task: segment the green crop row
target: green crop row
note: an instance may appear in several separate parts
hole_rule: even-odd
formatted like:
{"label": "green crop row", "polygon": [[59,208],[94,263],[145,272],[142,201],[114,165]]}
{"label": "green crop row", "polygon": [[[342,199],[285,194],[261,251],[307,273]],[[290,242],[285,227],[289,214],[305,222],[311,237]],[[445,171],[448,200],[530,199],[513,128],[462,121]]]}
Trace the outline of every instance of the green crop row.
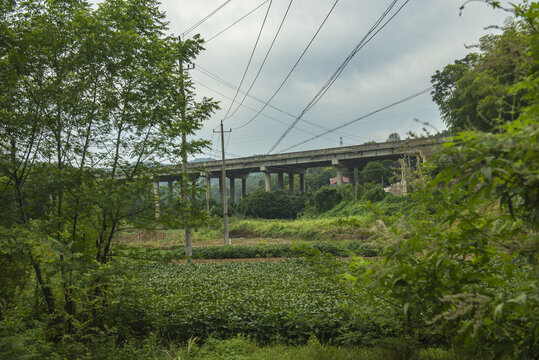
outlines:
{"label": "green crop row", "polygon": [[[308,244],[278,244],[256,245],[215,246],[197,247],[193,248],[193,258],[198,259],[231,259],[254,258],[289,258],[298,257],[310,253],[313,249],[339,257],[360,256],[372,257],[378,254],[376,249],[359,241],[346,241],[341,242],[312,242]],[[136,247],[122,248],[118,255],[128,257],[158,261],[168,261],[185,258],[185,248],[179,246],[165,250],[161,249],[148,249]]]}
{"label": "green crop row", "polygon": [[339,268],[332,272],[322,271],[315,263],[304,260],[282,261],[281,262],[231,263],[182,265],[157,263],[135,264],[124,266],[125,275],[117,277],[112,286],[114,299],[108,315],[119,331],[142,337],[155,332],[162,338],[185,341],[191,338],[229,338],[240,334],[261,343],[279,343],[295,344],[304,343],[313,336],[323,342],[371,345],[382,339],[401,335],[403,330],[396,319],[400,314],[399,310],[391,309],[381,301],[370,299],[362,292],[339,280],[333,273],[340,273]]}

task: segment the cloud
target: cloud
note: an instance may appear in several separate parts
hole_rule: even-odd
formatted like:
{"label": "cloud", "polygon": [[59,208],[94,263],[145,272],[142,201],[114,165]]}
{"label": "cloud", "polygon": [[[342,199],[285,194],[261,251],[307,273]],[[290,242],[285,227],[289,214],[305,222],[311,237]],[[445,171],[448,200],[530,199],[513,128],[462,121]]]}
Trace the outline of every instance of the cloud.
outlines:
{"label": "cloud", "polygon": [[[395,18],[352,59],[337,81],[315,107],[304,117],[325,128],[332,128],[409,95],[430,85],[430,77],[437,70],[470,52],[463,45],[477,43],[478,39],[492,30],[483,30],[487,25],[502,25],[507,13],[495,11],[484,4],[470,3],[459,17],[459,7],[463,1],[451,0],[417,0],[409,2]],[[299,114],[361,39],[391,1],[340,0],[327,22],[293,74],[271,104],[294,114]],[[266,100],[273,94],[311,38],[332,5],[334,1],[295,0],[267,62],[252,90],[253,95]],[[296,150],[338,145],[339,137],[344,134],[344,144],[360,143],[370,139],[383,140],[393,131],[404,137],[407,131],[421,132],[423,125],[413,118],[431,123],[441,130],[444,126],[436,106],[428,94],[354,124],[338,133],[334,133],[306,144]],[[208,43],[195,63],[238,86],[268,5],[264,5],[244,20]],[[294,119],[268,107],[264,113],[278,121],[261,116],[242,129],[232,130],[228,148],[230,152],[244,156],[256,153],[265,153]],[[171,34],[180,34],[222,4],[224,0],[162,0],[161,9],[166,12]],[[188,35],[199,33],[206,38],[211,37],[264,1],[232,1]],[[289,0],[274,0],[258,47],[242,88],[246,89],[250,84],[289,4]],[[223,110],[216,114],[201,131],[198,137],[212,139],[213,131],[230,105],[229,100],[199,85],[197,91],[199,96],[210,96],[220,100]],[[313,136],[302,131],[319,134],[322,130],[301,121],[280,146],[284,148]],[[235,91],[193,69],[193,78],[230,97],[234,97]],[[225,122],[229,127],[237,127],[251,118],[254,113],[243,107],[230,119]],[[260,110],[261,104],[247,97],[244,104]],[[403,4],[405,0],[399,0],[396,7]]]}

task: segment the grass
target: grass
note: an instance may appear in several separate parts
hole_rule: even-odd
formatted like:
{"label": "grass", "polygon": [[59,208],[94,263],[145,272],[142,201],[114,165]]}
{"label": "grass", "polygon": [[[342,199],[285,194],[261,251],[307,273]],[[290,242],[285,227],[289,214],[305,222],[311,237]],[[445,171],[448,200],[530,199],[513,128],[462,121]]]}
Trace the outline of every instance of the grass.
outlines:
{"label": "grass", "polygon": [[308,344],[301,346],[288,346],[276,344],[267,346],[261,346],[250,340],[241,336],[226,340],[209,339],[201,345],[197,338],[192,338],[185,344],[181,345],[173,343],[165,347],[158,343],[155,339],[149,338],[135,344],[130,342],[120,345],[105,346],[96,344],[94,348],[89,348],[86,353],[77,357],[82,360],[98,359],[107,360],[235,360],[411,360],[448,360],[458,358],[453,351],[436,348],[419,349],[412,354],[408,354],[401,351],[378,347],[343,347],[321,344],[314,337]]}
{"label": "grass", "polygon": [[[343,217],[308,219],[284,220],[246,219],[232,218],[230,224],[230,235],[233,244],[252,245],[289,243],[293,241],[338,240],[361,240],[366,239],[372,235],[368,229],[372,223],[372,219],[368,216],[341,216]],[[149,248],[167,248],[183,244],[184,240],[184,234],[183,229],[161,229],[152,231],[143,230],[135,231],[122,231],[120,238],[121,243],[133,246],[141,246]],[[222,228],[208,228],[193,229],[192,238],[194,246],[200,246],[221,245],[223,241]]]}
{"label": "grass", "polygon": [[305,346],[295,346],[273,345],[262,347],[246,338],[239,336],[228,340],[220,340],[210,339],[201,346],[197,345],[196,340],[192,340],[185,346],[172,350],[166,350],[164,359],[173,360],[212,360],[216,359],[231,360],[397,360],[404,359],[431,360],[447,360],[456,358],[454,353],[438,348],[420,349],[412,354],[406,354],[401,351],[376,347],[342,347],[320,344],[316,338],[312,338]]}

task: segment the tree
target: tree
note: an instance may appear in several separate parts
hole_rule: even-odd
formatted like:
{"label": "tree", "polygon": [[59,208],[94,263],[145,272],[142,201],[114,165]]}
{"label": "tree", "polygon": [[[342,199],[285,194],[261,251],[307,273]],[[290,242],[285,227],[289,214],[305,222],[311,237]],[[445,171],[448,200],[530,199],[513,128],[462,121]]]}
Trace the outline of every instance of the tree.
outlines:
{"label": "tree", "polygon": [[[519,65],[525,69],[526,76],[509,90],[508,97],[523,91],[522,101],[527,104],[519,109],[519,118],[496,127],[494,132],[467,131],[457,134],[439,155],[441,163],[458,164],[443,168],[423,191],[417,192],[418,200],[418,216],[402,218],[402,222],[384,232],[384,262],[353,261],[349,277],[353,281],[361,281],[375,297],[394,307],[402,322],[409,340],[417,329],[431,329],[438,324],[442,325],[446,333],[455,335],[451,342],[468,350],[470,358],[503,358],[536,359],[539,346],[539,293],[537,231],[539,227],[539,176],[537,171],[539,155],[539,64],[538,7],[536,2],[525,2],[521,5],[512,5],[515,15],[520,17],[519,26],[528,32],[531,40],[529,49]],[[494,6],[499,8],[499,1],[487,1]]]}
{"label": "tree", "polygon": [[431,80],[434,86],[433,99],[439,106],[444,121],[452,131],[471,129],[490,131],[500,124],[516,119],[527,102],[524,98],[525,90],[510,92],[511,87],[526,77],[531,60],[526,54],[531,43],[530,27],[523,27],[522,23],[507,22],[502,35],[488,35],[481,38],[478,46],[479,52],[469,54],[464,58],[446,66],[442,71],[436,71]]}
{"label": "tree", "polygon": [[394,175],[394,171],[397,167],[397,163],[392,160],[387,159],[382,161],[371,161],[360,171],[360,175],[364,183],[375,183],[380,184],[383,186],[390,183],[390,178]]}
{"label": "tree", "polygon": [[[132,226],[154,227],[157,223],[154,207],[156,200],[151,191],[153,178],[160,173],[160,161],[181,158],[182,154],[200,152],[207,142],[195,139],[183,145],[178,142],[182,134],[192,135],[218,105],[210,98],[194,103],[192,92],[187,91],[184,98],[179,91],[181,82],[189,91],[191,84],[178,70],[178,60],[190,61],[203,49],[199,36],[179,44],[176,38],[165,36],[166,26],[156,0],[112,0],[101,3],[94,11],[86,1],[57,1],[12,2],[2,19],[2,41],[0,45],[0,74],[4,80],[0,85],[0,207],[4,214],[0,223],[4,228],[1,240],[7,253],[24,253],[42,293],[42,300],[50,314],[65,320],[65,327],[57,329],[59,334],[72,331],[73,318],[83,299],[95,305],[105,289],[98,275],[100,267],[111,260],[115,235],[129,219]],[[193,217],[180,202],[174,209],[184,222]],[[98,308],[92,305],[90,309],[91,326],[100,326]],[[180,121],[180,108],[185,105],[186,117]]]}
{"label": "tree", "polygon": [[336,205],[342,201],[343,197],[341,193],[335,188],[332,188],[328,186],[324,186],[313,194],[312,200],[318,213],[322,213],[327,211],[331,209]]}
{"label": "tree", "polygon": [[301,194],[290,194],[286,191],[282,190],[269,191],[271,192],[261,191],[255,192],[241,199],[236,210],[244,215],[261,218],[272,219],[280,219],[295,218],[300,211],[305,207],[306,197]]}
{"label": "tree", "polygon": [[400,135],[397,133],[391,133],[388,137],[386,141],[388,142],[392,142],[399,141],[401,140]]}
{"label": "tree", "polygon": [[329,184],[330,179],[336,176],[336,171],[335,167],[322,167],[318,168],[312,168],[308,169],[305,178],[306,188],[310,191],[316,191],[320,189],[320,188]]}

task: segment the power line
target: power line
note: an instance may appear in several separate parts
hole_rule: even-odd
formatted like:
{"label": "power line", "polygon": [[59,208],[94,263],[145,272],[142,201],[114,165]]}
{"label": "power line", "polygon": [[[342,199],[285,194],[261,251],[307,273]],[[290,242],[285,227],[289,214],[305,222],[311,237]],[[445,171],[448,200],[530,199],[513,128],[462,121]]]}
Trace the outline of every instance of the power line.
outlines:
{"label": "power line", "polygon": [[[202,153],[208,156],[217,156],[221,155],[221,153],[220,151],[216,149],[217,150],[203,151]],[[231,156],[238,158],[241,158],[245,156],[243,156],[225,151],[225,154]]]}
{"label": "power line", "polygon": [[[213,73],[201,66],[202,65],[197,64],[196,70],[200,71],[203,74],[235,90],[239,89],[236,86]],[[260,98],[256,97],[249,93],[247,96],[267,106],[288,116],[295,119],[297,115],[293,115],[293,114],[261,100]],[[352,139],[356,139],[373,140],[359,136],[351,135],[345,133],[335,132],[336,134]],[[300,120],[312,126],[324,131],[328,129],[311,121],[301,118]],[[230,100],[233,99],[197,81],[200,84],[205,87]],[[274,120],[282,124],[287,125],[287,123],[283,122],[264,114],[261,114],[264,116]],[[245,107],[257,113],[256,116],[260,115],[262,112],[255,110],[250,107],[243,105]],[[240,93],[245,94],[246,92],[240,89]],[[238,129],[242,127],[237,128],[232,129]]]}
{"label": "power line", "polygon": [[[199,71],[205,75],[237,91],[238,87],[216,75],[203,67],[197,64],[197,68],[194,68]],[[270,104],[268,106],[275,110],[280,112],[291,117],[295,118],[296,116],[282,109],[276,107]],[[261,103],[264,103],[264,101],[257,97],[249,93],[247,96]],[[240,93],[245,94],[246,92],[240,89]],[[238,127],[233,129],[239,129]]]}
{"label": "power line", "polygon": [[[405,102],[424,94],[429,92],[435,88],[430,86],[429,88],[422,90],[390,104],[376,110],[372,112],[352,120],[331,130],[338,130],[371,116],[377,113],[387,109]],[[303,141],[299,143],[284,149],[281,152],[287,151],[291,149],[311,141],[319,137],[326,135],[330,131],[323,133]]]}
{"label": "power line", "polygon": [[272,3],[273,0],[270,0],[263,22],[260,29],[255,43],[248,62],[237,90],[235,94],[234,99],[231,103],[223,119],[223,120],[226,119],[240,90],[246,75],[251,63],[254,53],[256,49],[266,22]]}
{"label": "power line", "polygon": [[[394,0],[386,10],[361,40],[360,42],[343,62],[321,89],[315,96],[307,106],[305,111],[307,111],[315,105],[327,91],[329,88],[337,79],[356,53],[368,43],[389,21],[388,21],[381,27],[367,40],[369,36],[376,28],[392,9],[398,0]],[[393,16],[390,20],[397,14],[408,1],[408,0],[401,7]]]}
{"label": "power line", "polygon": [[[409,1],[407,0],[404,3],[394,14],[394,15],[375,32],[374,32],[383,20],[390,12],[397,2],[399,0],[394,0],[382,14],[375,23],[360,41],[348,56],[326,82],[305,108],[302,111],[299,115],[280,137],[267,153],[270,154],[290,132],[305,113],[313,107],[325,94],[337,79],[354,56],[382,29],[394,18]],[[371,36],[370,36],[373,32],[375,33]]]}
{"label": "power line", "polygon": [[[195,82],[204,87],[230,100],[232,100],[233,99],[216,90],[212,88],[197,80],[194,80]],[[287,123],[265,114],[261,114],[264,116],[268,118],[284,125],[287,125]],[[298,128],[297,130],[298,130],[307,134],[311,135],[315,135],[315,134],[306,130]],[[242,106],[254,112],[258,111],[244,104],[240,106]],[[322,129],[323,130],[327,130],[327,129],[318,125],[313,123],[312,125],[316,126]],[[351,139],[352,139],[356,136],[347,136],[347,135],[343,133],[343,136],[345,136]],[[356,137],[361,139],[372,140],[370,139],[363,138],[359,137]]]}
{"label": "power line", "polygon": [[199,26],[211,17],[229,3],[232,0],[227,0],[221,5],[205,17],[189,28],[182,33],[182,37],[186,35],[197,27]]}
{"label": "power line", "polygon": [[[330,130],[330,132],[333,132],[338,135],[343,136],[354,141],[358,141],[356,139],[368,140],[372,140],[372,139],[359,136],[350,135],[348,134]],[[197,80],[194,80],[195,82],[208,89],[230,100],[233,99]],[[304,119],[300,119],[305,123],[318,128],[321,130],[325,131],[329,130],[327,128],[310,121]],[[277,119],[266,114],[261,115],[284,125],[288,125],[288,123]],[[295,119],[294,115],[276,107],[268,105],[278,111],[283,113]],[[230,84],[224,80],[215,79],[236,90],[237,89],[234,85]],[[248,96],[259,102],[263,103],[264,101],[250,94]],[[244,104],[241,105],[242,106],[256,113],[258,111]],[[298,128],[298,130],[311,135],[315,135],[311,132]],[[244,91],[240,90],[240,92],[245,93]],[[201,66],[198,66],[196,69]]]}
{"label": "power line", "polygon": [[285,78],[274,93],[270,98],[270,99],[266,101],[263,107],[249,120],[241,126],[234,128],[236,129],[240,129],[246,126],[254,120],[264,110],[277,94],[281,89],[294,71],[301,60],[313,42],[324,25],[337,4],[339,0],[336,0],[335,2],[329,11],[321,24],[311,39],[294,65]]}
{"label": "power line", "polygon": [[226,151],[228,148],[229,143],[230,143],[231,132],[232,131],[228,132],[228,136],[225,148]]}
{"label": "power line", "polygon": [[225,32],[238,23],[257,10],[270,0],[266,0],[260,4],[252,10],[230,25],[207,40],[204,42],[207,44],[218,36]]}
{"label": "power line", "polygon": [[261,72],[273,47],[276,40],[280,32],[289,12],[291,6],[294,0],[290,0],[287,8],[282,20],[272,41],[259,68],[257,73],[252,82],[248,90],[246,91],[244,96],[237,108],[234,111],[228,118],[231,118],[237,111],[243,103],[253,87]]}

